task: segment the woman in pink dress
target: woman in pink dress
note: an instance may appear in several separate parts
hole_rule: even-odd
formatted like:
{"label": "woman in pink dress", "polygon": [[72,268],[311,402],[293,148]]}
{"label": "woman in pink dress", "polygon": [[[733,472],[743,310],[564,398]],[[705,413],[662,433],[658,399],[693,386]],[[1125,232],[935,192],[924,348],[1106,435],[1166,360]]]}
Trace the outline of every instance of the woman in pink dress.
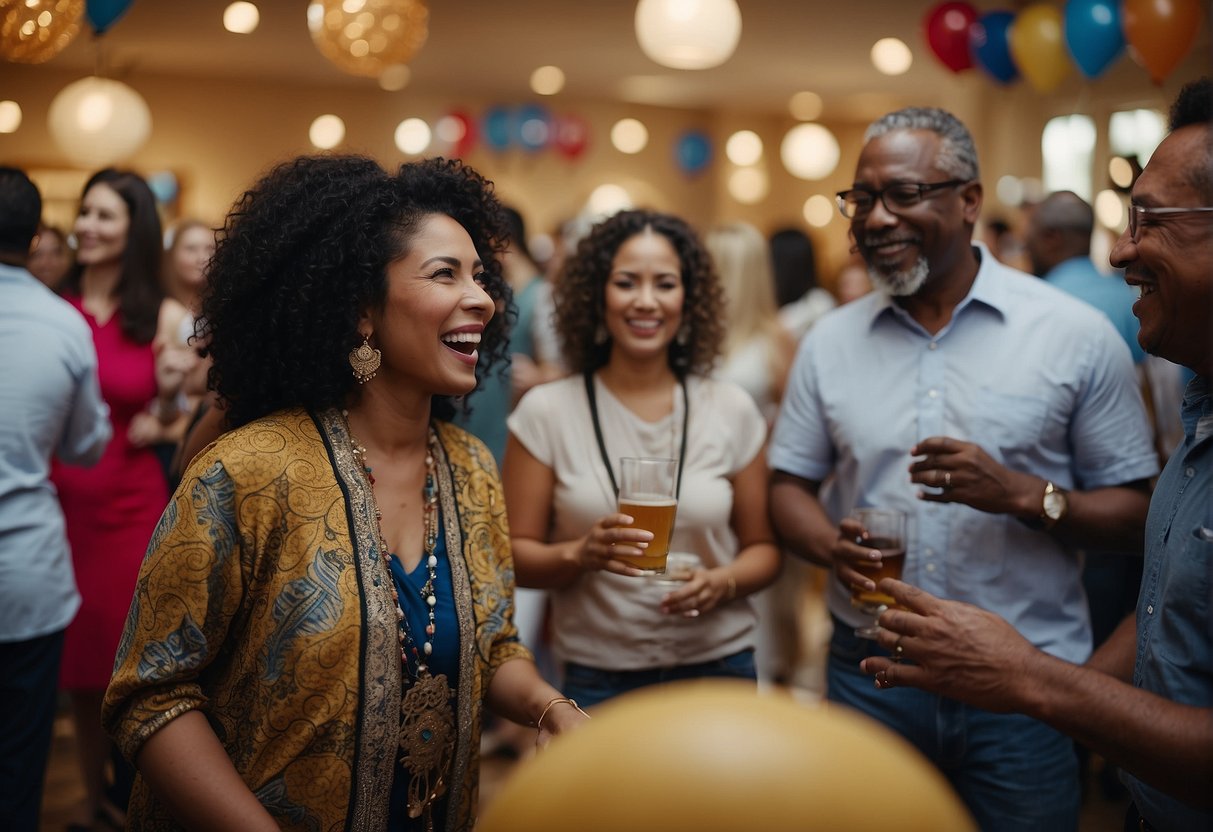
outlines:
{"label": "woman in pink dress", "polygon": [[104,767],[111,747],[100,726],[100,709],[143,556],[168,496],[163,472],[151,447],[177,417],[177,398],[186,367],[179,352],[160,348],[173,338],[166,328],[183,314],[180,304],[164,297],[158,278],[161,255],[161,229],[153,195],[144,181],[134,174],[106,169],[94,175],[86,184],[74,231],[77,241],[77,262],[63,288],[64,297],[84,314],[94,337],[102,395],[109,407],[114,435],[100,462],[93,468],[56,467],[52,474],[63,507],[82,606],[66,633],[60,681],[71,697],[86,799],[81,820],[85,828],[97,821],[117,825],[121,811],[104,797]]}

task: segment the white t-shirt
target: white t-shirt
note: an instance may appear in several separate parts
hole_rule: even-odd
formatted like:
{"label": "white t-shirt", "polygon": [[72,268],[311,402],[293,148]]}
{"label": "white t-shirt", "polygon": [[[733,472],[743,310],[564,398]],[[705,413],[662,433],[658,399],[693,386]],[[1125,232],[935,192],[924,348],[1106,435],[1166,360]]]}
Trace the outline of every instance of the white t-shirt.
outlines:
{"label": "white t-shirt", "polygon": [[[669,587],[646,578],[632,578],[605,572],[587,572],[569,586],[551,591],[554,649],[559,659],[611,670],[637,670],[705,662],[753,647],[756,615],[747,598],[725,604],[694,620],[660,613],[659,602]],[[730,524],[733,502],[732,478],[754,459],[765,443],[766,424],[750,396],[734,384],[694,376],[687,381],[690,412],[687,451],[671,551],[695,552],[707,568],[730,562],[737,555],[738,539]],[[616,510],[616,497],[599,452],[582,376],[577,375],[536,387],[525,395],[507,421],[511,432],[531,454],[555,473],[552,525],[547,542],[571,540],[582,536],[599,518]],[[678,457],[684,413],[681,393],[675,390],[673,414],[656,422],[646,422],[629,410],[595,378],[597,404],[605,444],[618,478],[618,459],[623,456]]]}

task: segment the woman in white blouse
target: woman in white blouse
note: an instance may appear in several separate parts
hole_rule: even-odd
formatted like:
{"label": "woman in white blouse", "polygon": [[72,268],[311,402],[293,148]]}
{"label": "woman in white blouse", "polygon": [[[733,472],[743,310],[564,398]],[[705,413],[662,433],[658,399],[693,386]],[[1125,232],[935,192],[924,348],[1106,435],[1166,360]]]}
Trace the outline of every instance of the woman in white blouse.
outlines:
{"label": "woman in white blouse", "polygon": [[[625,211],[597,225],[569,261],[556,290],[557,325],[571,377],[533,388],[510,416],[504,478],[518,585],[551,589],[553,644],[564,670],[564,693],[586,707],[639,687],[686,678],[721,676],[753,679],[756,616],[747,596],[774,581],[782,562],[766,512],[765,422],[750,396],[734,384],[706,377],[720,352],[722,295],[709,257],[692,229],[677,217],[646,211]],[[672,457],[679,460],[679,504],[670,550],[695,553],[703,565],[684,583],[649,579],[618,557],[639,556],[652,537],[615,508],[620,457]]]}

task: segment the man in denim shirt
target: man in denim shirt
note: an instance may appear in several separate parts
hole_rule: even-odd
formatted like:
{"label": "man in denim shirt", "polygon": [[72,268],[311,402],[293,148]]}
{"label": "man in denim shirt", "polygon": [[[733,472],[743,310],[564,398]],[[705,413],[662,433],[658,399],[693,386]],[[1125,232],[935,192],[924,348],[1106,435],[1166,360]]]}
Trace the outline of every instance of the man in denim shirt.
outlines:
{"label": "man in denim shirt", "polygon": [[1166,832],[1213,829],[1213,541],[1213,219],[1213,85],[1208,77],[1185,86],[1171,111],[1171,130],[1133,187],[1130,224],[1110,254],[1113,265],[1125,268],[1125,280],[1142,291],[1133,311],[1141,322],[1139,341],[1146,350],[1194,370],[1183,401],[1184,439],[1169,459],[1154,491],[1146,528],[1144,577],[1136,612],[1083,667],[1072,665],[1034,649],[1000,618],[975,607],[941,600],[901,582],[883,581],[881,585],[910,610],[884,612],[880,642],[907,662],[871,657],[862,664],[881,690],[911,686],[941,692],[981,707],[1030,714],[1073,736],[1124,769],[1132,800],[1124,829]]}
{"label": "man in denim shirt", "polygon": [[1140,547],[1148,501],[1146,481],[1159,470],[1128,349],[1102,312],[1024,273],[1004,266],[971,238],[983,199],[975,148],[965,125],[943,110],[914,108],[889,114],[870,126],[852,186],[838,198],[877,291],[823,317],[801,343],[770,446],[772,512],[779,531],[793,552],[834,569],[828,600],[835,622],[828,667],[828,698],[862,710],[902,734],[942,770],[986,832],[1074,832],[1079,812],[1078,767],[1071,740],[1038,720],[975,709],[947,697],[915,690],[877,691],[859,669],[861,659],[886,652],[853,632],[866,618],[850,605],[850,586],[875,589],[869,566],[881,557],[857,538],[863,530],[850,514],[855,507],[897,508],[909,515],[904,578],[929,592],[999,611],[1034,646],[1066,661],[1083,662],[1091,652],[1090,622],[1080,580],[1081,561],[1069,548]]}

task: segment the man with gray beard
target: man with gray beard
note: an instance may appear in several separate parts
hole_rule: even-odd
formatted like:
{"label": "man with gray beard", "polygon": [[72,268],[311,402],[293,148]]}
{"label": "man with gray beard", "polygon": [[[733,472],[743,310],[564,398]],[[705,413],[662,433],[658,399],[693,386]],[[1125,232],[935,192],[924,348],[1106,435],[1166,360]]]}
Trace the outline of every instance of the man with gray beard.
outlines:
{"label": "man with gray beard", "polygon": [[911,108],[886,115],[869,127],[852,186],[838,201],[877,291],[824,317],[801,344],[770,445],[771,505],[775,524],[789,550],[834,571],[828,595],[835,626],[828,667],[828,698],[860,709],[902,734],[943,771],[984,830],[1076,830],[1080,795],[1073,743],[1057,731],[1023,715],[990,713],[934,693],[906,688],[877,690],[859,668],[860,660],[890,652],[853,631],[871,619],[851,607],[851,588],[871,590],[882,558],[851,511],[862,506],[896,509],[908,515],[904,580],[937,596],[963,600],[1003,615],[1031,644],[1052,655],[1082,663],[1091,651],[1091,631],[1075,548],[1142,551],[1148,480],[1159,470],[1128,349],[1102,313],[1028,275],[1000,264],[972,235],[983,202],[976,155],[969,131],[943,110]]}

